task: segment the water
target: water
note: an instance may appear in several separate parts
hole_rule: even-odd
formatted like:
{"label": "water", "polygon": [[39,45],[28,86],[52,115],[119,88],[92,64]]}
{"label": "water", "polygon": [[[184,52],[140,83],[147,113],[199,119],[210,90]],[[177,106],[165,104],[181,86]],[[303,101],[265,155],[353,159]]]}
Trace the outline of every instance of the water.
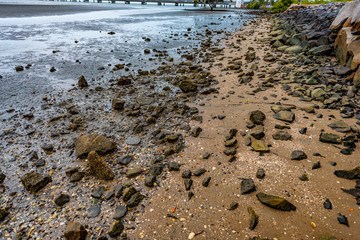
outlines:
{"label": "water", "polygon": [[[55,13],[49,16],[39,16],[39,11],[34,10],[30,11],[23,17],[0,16],[0,75],[2,75],[0,93],[0,111],[13,107],[27,107],[38,102],[41,96],[57,89],[67,90],[72,87],[76,79],[81,75],[95,79],[110,79],[115,76],[111,71],[113,65],[120,63],[131,63],[130,72],[135,72],[138,68],[147,69],[155,68],[161,63],[149,60],[152,56],[144,55],[144,49],[167,50],[176,61],[180,61],[178,52],[199,46],[200,38],[197,33],[204,34],[205,29],[233,31],[240,28],[244,22],[252,18],[242,11],[218,12],[207,12],[185,11],[185,8],[195,9],[191,7],[146,5],[133,4],[127,5],[121,3],[113,4],[104,3],[100,4],[94,4],[62,2],[26,1],[27,4],[45,5],[50,4],[65,6],[61,13]],[[0,0],[0,3],[14,2],[19,4],[17,13],[26,12],[27,6],[23,5],[23,1]],[[15,72],[15,66],[31,64],[30,68],[22,72]],[[49,69],[55,66],[56,72],[50,74]],[[86,12],[70,12],[74,10],[79,11],[86,8]],[[150,38],[150,42],[143,41],[145,37]],[[104,67],[105,71],[98,71],[99,67]],[[116,32],[109,36],[108,32]],[[183,37],[186,33],[190,37]],[[219,34],[218,38],[224,37]],[[192,31],[188,32],[189,27]]]}

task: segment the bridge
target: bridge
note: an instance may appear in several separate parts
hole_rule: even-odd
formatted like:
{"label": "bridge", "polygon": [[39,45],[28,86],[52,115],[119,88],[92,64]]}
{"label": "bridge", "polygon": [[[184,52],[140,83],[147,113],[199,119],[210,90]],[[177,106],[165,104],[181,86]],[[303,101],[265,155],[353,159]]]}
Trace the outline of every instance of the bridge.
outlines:
{"label": "bridge", "polygon": [[[130,4],[131,2],[136,3],[142,3],[140,4],[145,5],[148,3],[157,3],[158,6],[169,4],[175,4],[175,6],[185,6],[185,4],[190,4],[194,6],[194,7],[203,6],[205,7],[207,3],[201,1],[187,0],[58,0],[56,1],[66,2],[83,2],[87,3],[91,2],[96,3],[101,3],[106,2],[114,4],[117,2],[122,2],[126,4]],[[226,8],[230,8],[231,6],[235,6],[235,2],[214,1],[212,4],[219,5]],[[56,0],[48,0],[50,1],[54,1]]]}

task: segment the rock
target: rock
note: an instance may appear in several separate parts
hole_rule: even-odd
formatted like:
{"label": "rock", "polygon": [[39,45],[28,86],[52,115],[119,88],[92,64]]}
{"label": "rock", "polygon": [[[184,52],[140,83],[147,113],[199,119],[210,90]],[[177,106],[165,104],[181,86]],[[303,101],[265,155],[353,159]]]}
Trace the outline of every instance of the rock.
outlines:
{"label": "rock", "polygon": [[101,212],[101,206],[98,204],[93,204],[92,206],[88,208],[87,213],[87,217],[90,218],[94,218],[98,216],[99,216],[99,215]]}
{"label": "rock", "polygon": [[168,135],[166,138],[167,142],[171,142],[169,143],[173,142],[176,142],[178,140],[179,136],[174,134],[175,135]]}
{"label": "rock", "polygon": [[244,141],[245,146],[250,146],[252,142],[251,137],[247,136]]}
{"label": "rock", "polygon": [[141,106],[145,106],[150,105],[155,101],[154,97],[150,96],[148,96],[145,94],[141,94],[139,95],[138,95],[136,99],[137,103],[141,105]]}
{"label": "rock", "polygon": [[352,71],[351,68],[344,66],[336,66],[335,68],[334,66],[334,71],[336,75],[343,76],[349,75]]}
{"label": "rock", "polygon": [[191,172],[190,170],[185,170],[184,172],[183,170],[182,177],[183,178],[191,178],[192,173]]}
{"label": "rock", "polygon": [[114,188],[115,197],[118,198],[119,198],[123,195],[122,194],[124,187],[122,184],[117,184]]}
{"label": "rock", "polygon": [[266,117],[264,113],[258,110],[250,112],[250,121],[254,123],[255,124],[260,125],[260,124],[262,125],[264,120],[265,120]]}
{"label": "rock", "polygon": [[209,185],[211,178],[212,177],[205,177],[202,182],[202,184],[205,188],[206,187]]}
{"label": "rock", "polygon": [[253,179],[244,179],[243,181],[242,179],[241,186],[241,194],[247,194],[252,192],[257,190],[256,189]]}
{"label": "rock", "polygon": [[119,220],[125,216],[127,212],[127,207],[120,205],[119,205],[115,208],[115,212],[113,218],[114,219]]}
{"label": "rock", "polygon": [[8,209],[4,208],[0,208],[0,223],[5,220],[5,219],[9,214],[9,213]]}
{"label": "rock", "polygon": [[251,132],[251,136],[258,140],[262,139],[265,135],[264,131],[262,130],[255,130],[252,134]]}
{"label": "rock", "polygon": [[265,170],[262,168],[258,168],[256,173],[256,177],[260,179],[263,179],[265,176]]}
{"label": "rock", "polygon": [[308,52],[310,55],[321,56],[327,55],[331,54],[332,50],[331,46],[327,45],[320,45],[322,46],[315,47],[310,49]]}
{"label": "rock", "polygon": [[77,182],[81,180],[82,180],[82,179],[85,175],[85,173],[83,172],[75,172],[75,173],[71,175],[70,180],[70,182]]}
{"label": "rock", "polygon": [[332,209],[332,204],[328,198],[324,201],[323,205],[325,209]]}
{"label": "rock", "polygon": [[128,200],[127,205],[128,208],[133,208],[137,206],[138,206],[138,205],[144,198],[144,196],[138,192],[131,196],[132,197]]}
{"label": "rock", "polygon": [[198,127],[196,127],[192,129],[190,133],[190,135],[194,137],[198,137],[201,132],[202,132],[202,128]]}
{"label": "rock", "polygon": [[24,71],[24,67],[22,66],[16,66],[15,68],[16,72]]}
{"label": "rock", "polygon": [[192,80],[184,80],[180,82],[179,87],[182,91],[186,93],[192,91],[196,91],[197,87],[197,84]]}
{"label": "rock", "polygon": [[311,91],[311,97],[316,99],[324,96],[325,94],[326,96],[326,92],[321,88],[316,88],[318,89],[313,89],[315,90]]}
{"label": "rock", "polygon": [[34,171],[32,171],[27,173],[21,177],[21,181],[25,188],[26,189],[30,192],[36,192],[40,190],[41,188],[45,187],[48,183],[52,181],[51,176],[49,175],[43,175]]}
{"label": "rock", "polygon": [[277,112],[274,116],[274,118],[279,120],[291,123],[294,121],[295,117],[294,113],[293,113],[289,111],[281,111]]}
{"label": "rock", "polygon": [[296,150],[292,152],[291,155],[291,160],[300,160],[298,161],[305,159],[307,159],[307,155],[305,154],[306,153],[300,150]]}
{"label": "rock", "polygon": [[55,204],[59,206],[63,206],[64,205],[68,202],[70,201],[70,196],[67,194],[60,194],[59,196],[55,198]]}
{"label": "rock", "polygon": [[227,156],[234,155],[236,154],[236,148],[228,148],[224,150],[224,154]]}
{"label": "rock", "polygon": [[3,183],[6,177],[6,176],[0,169],[0,184]]}
{"label": "rock", "polygon": [[168,166],[169,171],[179,171],[180,169],[180,164],[176,162],[170,162]]}
{"label": "rock", "polygon": [[313,171],[315,169],[321,168],[321,166],[320,161],[316,162],[315,162],[312,167]]}
{"label": "rock", "polygon": [[342,133],[346,132],[350,132],[351,131],[351,127],[342,120],[336,120],[334,121],[328,125],[330,127],[338,132],[342,132]]}
{"label": "rock", "polygon": [[158,176],[162,173],[164,165],[160,163],[156,164],[154,164],[150,166],[149,170],[149,174],[154,176]]}
{"label": "rock", "polygon": [[91,151],[88,155],[88,159],[89,173],[94,176],[100,179],[106,180],[110,180],[114,179],[115,175],[113,172],[104,160],[100,158],[100,157],[95,151]]}
{"label": "rock", "polygon": [[130,85],[131,83],[131,78],[128,76],[122,76],[118,79],[117,84],[118,85],[122,86],[125,85]]}
{"label": "rock", "polygon": [[252,230],[254,230],[258,224],[258,220],[259,218],[257,214],[255,212],[251,207],[248,207],[248,212],[251,218],[250,221],[249,229]]}
{"label": "rock", "polygon": [[333,173],[338,177],[348,179],[360,179],[360,166],[357,167],[351,170],[337,170]]}
{"label": "rock", "polygon": [[124,201],[128,201],[131,197],[133,195],[138,191],[132,186],[129,187],[125,188],[123,191],[122,196],[123,194],[123,199]]}
{"label": "rock", "polygon": [[186,178],[185,180],[184,178],[184,182],[185,188],[186,190],[190,190],[191,187],[193,182],[191,179]]}
{"label": "rock", "polygon": [[236,202],[232,202],[228,208],[228,210],[235,210],[237,208],[239,204]]}
{"label": "rock", "polygon": [[275,133],[271,136],[276,140],[281,140],[285,141],[293,139],[292,138],[292,136],[288,133],[284,131],[279,131]]}
{"label": "rock", "polygon": [[81,89],[82,88],[88,87],[88,84],[84,76],[83,75],[79,77],[78,81],[78,85]]}
{"label": "rock", "polygon": [[225,140],[225,145],[226,147],[230,147],[234,146],[237,142],[238,141],[234,138],[231,139],[226,141]]}
{"label": "rock", "polygon": [[254,151],[259,152],[266,153],[264,152],[269,152],[270,150],[270,149],[266,143],[262,140],[256,140],[251,143],[251,147],[252,147]]}
{"label": "rock", "polygon": [[140,144],[141,140],[140,137],[136,136],[128,138],[127,138],[125,142],[127,143],[125,144],[132,145],[136,145]]}
{"label": "rock", "polygon": [[309,181],[309,179],[308,174],[304,173],[306,174],[301,175],[299,178],[301,181]]}
{"label": "rock", "polygon": [[349,227],[349,224],[346,216],[341,214],[340,212],[338,217],[339,218],[337,218],[339,223],[342,224],[343,224]]}
{"label": "rock", "polygon": [[112,107],[114,110],[118,110],[120,111],[124,109],[125,101],[120,99],[121,98],[114,98],[112,101]]}
{"label": "rock", "polygon": [[85,135],[78,137],[78,138],[75,145],[75,150],[76,156],[81,158],[86,157],[88,153],[92,151],[96,151],[98,154],[102,155],[108,152],[115,150],[116,146],[116,144],[112,141],[108,139],[103,136],[94,134],[87,134],[89,135]]}
{"label": "rock", "polygon": [[142,169],[135,167],[137,168],[132,168],[127,170],[126,175],[127,178],[133,178],[138,176],[142,173]]}
{"label": "rock", "polygon": [[87,232],[85,228],[79,223],[77,222],[69,221],[66,228],[64,235],[65,239],[70,240],[86,240]]}
{"label": "rock", "polygon": [[100,199],[103,195],[105,192],[105,187],[103,186],[99,186],[95,188],[91,195],[93,198]]}
{"label": "rock", "polygon": [[130,155],[127,155],[121,158],[121,159],[116,162],[123,165],[128,165],[134,158],[134,157]]}
{"label": "rock", "polygon": [[267,206],[278,210],[287,211],[296,210],[296,207],[285,199],[281,198],[281,197],[270,195],[263,193],[258,193],[256,195],[260,202]]}
{"label": "rock", "polygon": [[303,50],[304,49],[300,46],[298,45],[294,45],[296,46],[293,46],[286,48],[284,52],[289,54],[293,54],[302,52]]}
{"label": "rock", "polygon": [[110,237],[114,238],[115,237],[116,237],[120,235],[124,229],[124,227],[121,221],[117,220],[115,220],[112,224],[108,233]]}
{"label": "rock", "polygon": [[148,176],[146,176],[144,181],[144,185],[148,187],[153,187],[155,182],[156,182],[156,176],[152,175]]}
{"label": "rock", "polygon": [[200,176],[206,172],[206,169],[202,168],[197,169],[194,173],[194,176]]}
{"label": "rock", "polygon": [[321,132],[319,138],[320,141],[326,143],[340,144],[341,142],[341,137],[339,135],[330,133]]}

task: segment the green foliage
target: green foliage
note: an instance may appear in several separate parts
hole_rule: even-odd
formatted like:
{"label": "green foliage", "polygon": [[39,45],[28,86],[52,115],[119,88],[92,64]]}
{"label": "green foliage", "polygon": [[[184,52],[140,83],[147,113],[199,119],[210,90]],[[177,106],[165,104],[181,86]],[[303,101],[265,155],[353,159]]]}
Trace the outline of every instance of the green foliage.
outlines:
{"label": "green foliage", "polygon": [[[350,2],[353,0],[332,0],[334,1],[326,0],[303,0],[305,1],[301,1],[301,5],[302,4],[326,4],[332,2]],[[300,4],[300,2],[300,1],[294,1],[294,4]]]}
{"label": "green foliage", "polygon": [[276,2],[275,2],[273,6],[270,10],[272,12],[282,12],[286,10],[293,2],[294,4],[294,0],[280,0]]}
{"label": "green foliage", "polygon": [[268,0],[252,0],[252,2],[247,5],[246,8],[249,9],[254,9],[265,8],[266,3],[267,5]]}

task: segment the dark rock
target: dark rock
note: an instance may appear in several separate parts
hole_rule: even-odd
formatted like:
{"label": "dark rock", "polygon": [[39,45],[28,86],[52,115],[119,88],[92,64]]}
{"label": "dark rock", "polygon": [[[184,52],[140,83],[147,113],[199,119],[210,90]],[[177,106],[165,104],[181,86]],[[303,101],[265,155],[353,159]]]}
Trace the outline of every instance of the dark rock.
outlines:
{"label": "dark rock", "polygon": [[124,187],[122,184],[117,184],[114,188],[115,197],[118,198],[119,198],[123,195],[122,194]]}
{"label": "dark rock", "polygon": [[300,150],[296,150],[292,152],[291,156],[291,160],[296,160],[301,161],[299,160],[307,159],[307,155],[305,154],[306,153]]}
{"label": "dark rock", "polygon": [[289,111],[281,111],[277,112],[274,116],[274,118],[279,120],[291,123],[294,121],[295,117],[294,113],[293,113]]}
{"label": "dark rock", "polygon": [[119,220],[125,216],[127,212],[127,207],[120,205],[119,205],[115,208],[115,212],[113,218],[114,219]]}
{"label": "dark rock", "polygon": [[265,176],[265,170],[262,168],[258,168],[256,173],[256,177],[260,179],[263,179]]}
{"label": "dark rock", "polygon": [[4,221],[7,216],[9,215],[9,213],[8,209],[4,208],[0,208],[0,222]]}
{"label": "dark rock", "polygon": [[341,214],[340,212],[338,217],[339,218],[337,218],[339,223],[342,224],[343,224],[349,227],[349,224],[346,216]]}
{"label": "dark rock", "polygon": [[223,151],[225,155],[229,156],[230,155],[235,155],[236,153],[236,148],[228,148]]}
{"label": "dark rock", "polygon": [[100,179],[106,180],[110,180],[114,179],[115,175],[105,161],[102,159],[100,157],[95,151],[91,151],[88,155],[88,160],[89,174],[90,174]]}
{"label": "dark rock", "polygon": [[86,240],[87,232],[85,228],[79,223],[71,221],[69,221],[66,228],[64,235],[65,239],[70,240]]}
{"label": "dark rock", "polygon": [[6,177],[6,176],[0,169],[0,184],[3,183]]}
{"label": "dark rock", "polygon": [[101,206],[98,204],[93,204],[92,206],[88,208],[87,213],[87,217],[90,218],[94,218],[100,215],[101,211]]}
{"label": "dark rock", "polygon": [[180,169],[180,164],[176,162],[170,162],[168,166],[169,171],[179,171]]}
{"label": "dark rock", "polygon": [[193,182],[192,180],[187,178],[188,179],[184,179],[184,183],[185,187],[186,190],[190,190],[191,187]]}
{"label": "dark rock", "polygon": [[134,158],[134,157],[130,155],[127,155],[123,157],[117,161],[119,164],[124,165],[128,165]]}
{"label": "dark rock", "polygon": [[195,128],[191,130],[190,135],[194,137],[198,137],[202,130],[203,129],[199,127],[195,127]]}
{"label": "dark rock", "polygon": [[43,175],[34,171],[32,171],[27,173],[21,177],[21,181],[25,188],[30,192],[36,192],[40,190],[41,188],[45,187],[48,183],[52,181],[51,176],[49,175]]}
{"label": "dark rock", "polygon": [[160,163],[156,164],[154,164],[150,166],[149,170],[149,174],[153,176],[158,176],[162,173],[164,165]]}
{"label": "dark rock", "polygon": [[247,194],[252,192],[257,190],[256,189],[253,179],[244,179],[243,181],[242,179],[241,186],[241,194]]}
{"label": "dark rock", "polygon": [[251,133],[251,136],[255,138],[256,139],[260,140],[261,139],[265,136],[265,134],[263,130],[256,130],[255,132]]}
{"label": "dark rock", "polygon": [[124,109],[125,101],[118,98],[114,98],[112,101],[112,107],[114,110],[118,110],[120,111]]}
{"label": "dark rock", "polygon": [[206,187],[209,185],[211,178],[212,177],[205,177],[202,182],[202,184],[205,188]]}
{"label": "dark rock", "polygon": [[307,127],[303,127],[305,128],[301,128],[299,131],[300,134],[306,134],[307,130]]}
{"label": "dark rock", "polygon": [[183,170],[182,177],[183,178],[191,178],[192,173],[191,172],[190,170],[185,170],[184,172]]}
{"label": "dark rock", "polygon": [[211,155],[211,154],[207,152],[203,154],[202,158],[204,159],[208,159]]}
{"label": "dark rock", "polygon": [[153,187],[155,182],[156,182],[156,176],[152,175],[148,176],[147,175],[144,181],[144,185],[148,187]]}
{"label": "dark rock", "polygon": [[301,175],[299,178],[301,181],[309,181],[309,179],[308,174],[304,173],[306,174]]}
{"label": "dark rock", "polygon": [[236,202],[232,202],[228,208],[228,210],[235,210],[237,208],[239,204]]}
{"label": "dark rock", "polygon": [[324,201],[323,205],[325,209],[332,209],[332,204],[328,198]]}
{"label": "dark rock", "polygon": [[195,83],[193,80],[184,80],[180,82],[179,87],[182,91],[186,93],[192,91],[196,91],[197,87],[196,81]]}
{"label": "dark rock", "polygon": [[86,157],[89,152],[94,151],[101,155],[111,151],[115,150],[116,146],[116,144],[112,141],[108,139],[103,136],[94,134],[87,134],[89,135],[84,135],[79,137],[76,142],[75,147],[75,152],[77,157]]}
{"label": "dark rock", "polygon": [[117,85],[124,86],[122,85],[127,85],[131,84],[131,78],[128,76],[123,76],[119,78],[117,82]]}
{"label": "dark rock", "polygon": [[138,176],[142,173],[142,169],[138,168],[130,168],[132,169],[128,169],[126,173],[126,177],[129,178],[133,178]]}
{"label": "dark rock", "polygon": [[119,236],[122,232],[124,230],[124,226],[121,221],[117,220],[115,220],[112,224],[108,233],[110,237],[114,238],[115,237]]}
{"label": "dark rock", "polygon": [[351,170],[337,170],[333,173],[338,177],[348,179],[360,179],[360,166],[358,167],[357,167]]}
{"label": "dark rock", "polygon": [[284,140],[282,141],[291,140],[292,138],[292,136],[288,133],[284,131],[279,131],[275,133],[271,136],[276,140]]}
{"label": "dark rock", "polygon": [[237,142],[238,141],[234,138],[231,139],[226,141],[225,140],[225,145],[226,147],[230,147],[234,146]]}
{"label": "dark rock", "polygon": [[83,75],[79,77],[78,81],[78,85],[81,89],[82,88],[88,87],[88,84],[84,76]]}
{"label": "dark rock", "polygon": [[59,196],[55,198],[55,201],[56,205],[61,206],[65,205],[66,203],[70,201],[70,196],[67,194],[60,194]]}
{"label": "dark rock", "polygon": [[46,165],[46,163],[44,159],[42,158],[39,159],[34,162],[34,165],[37,167],[42,167]]}
{"label": "dark rock", "polygon": [[250,112],[250,121],[253,122],[253,123],[258,125],[263,124],[263,120],[264,121],[266,117],[264,113],[258,110]]}
{"label": "dark rock", "polygon": [[252,230],[254,230],[258,224],[259,218],[257,214],[255,212],[251,207],[248,207],[248,212],[251,218],[250,221],[249,229]]}
{"label": "dark rock", "polygon": [[128,208],[133,208],[137,206],[138,206],[138,205],[144,198],[144,196],[138,192],[131,196],[132,197],[128,200],[127,205]]}
{"label": "dark rock", "polygon": [[191,200],[192,198],[195,194],[191,191],[189,191],[188,194],[188,200]]}
{"label": "dark rock", "polygon": [[111,190],[107,192],[104,198],[107,200],[109,200],[114,197],[115,193],[115,191],[113,190]]}
{"label": "dark rock", "polygon": [[206,172],[206,169],[202,168],[197,169],[194,173],[194,176],[200,176]]}
{"label": "dark rock", "polygon": [[319,160],[318,162],[315,162],[312,167],[313,171],[315,169],[321,168],[321,164]]}
{"label": "dark rock", "polygon": [[16,66],[15,68],[16,72],[24,71],[24,67],[22,66]]}
{"label": "dark rock", "polygon": [[322,142],[327,143],[340,144],[341,142],[341,137],[339,135],[335,134],[322,132],[320,135],[319,140]]}
{"label": "dark rock", "polygon": [[278,210],[287,211],[296,210],[296,207],[285,199],[276,196],[270,195],[263,193],[258,193],[256,195],[260,202],[261,202],[265,205]]}
{"label": "dark rock", "polygon": [[85,173],[83,172],[75,172],[75,173],[71,175],[70,180],[70,182],[77,182],[81,180],[82,180],[82,179],[85,175]]}
{"label": "dark rock", "polygon": [[103,186],[99,186],[95,188],[91,195],[93,198],[97,198],[98,199],[102,197],[105,192],[105,187]]}
{"label": "dark rock", "polygon": [[128,201],[131,197],[133,195],[138,191],[132,186],[129,187],[125,188],[123,191],[122,196],[123,194],[123,199],[124,201]]}
{"label": "dark rock", "polygon": [[247,136],[244,141],[245,146],[250,146],[252,143],[251,137]]}

